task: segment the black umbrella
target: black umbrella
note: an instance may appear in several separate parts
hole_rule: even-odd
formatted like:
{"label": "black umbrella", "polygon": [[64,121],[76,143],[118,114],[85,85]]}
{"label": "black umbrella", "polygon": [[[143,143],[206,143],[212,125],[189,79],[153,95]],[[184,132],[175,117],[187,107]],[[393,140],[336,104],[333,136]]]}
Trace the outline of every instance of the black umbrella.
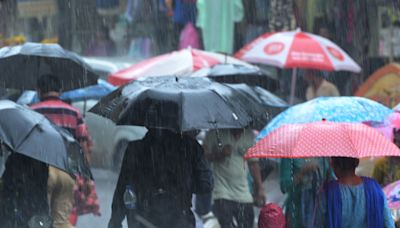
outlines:
{"label": "black umbrella", "polygon": [[231,87],[213,81],[203,77],[147,77],[128,84],[122,87],[105,97],[95,106],[90,111],[103,116],[109,118],[118,124],[139,125],[154,128],[165,128],[180,132],[198,129],[223,128],[242,128],[250,125],[259,118],[264,119],[267,117],[265,111],[261,105],[251,97],[247,96]]}
{"label": "black umbrella", "polygon": [[62,47],[57,44],[26,43],[22,45],[5,47],[0,49],[0,67],[1,71],[0,78],[0,87],[20,89],[28,90],[29,89],[36,89],[36,82],[39,77],[44,74],[51,73],[57,75],[61,80],[63,88],[65,91],[97,84],[98,76],[94,73],[89,65],[84,62],[80,56],[72,52],[64,50]]}
{"label": "black umbrella", "polygon": [[264,107],[265,111],[268,115],[268,119],[258,119],[258,122],[253,122],[253,127],[256,129],[261,130],[267,123],[269,121],[274,117],[284,110],[289,107],[287,103],[283,100],[272,93],[268,91],[263,88],[256,86],[251,86],[241,83],[243,84],[224,84],[242,93],[246,96],[250,97],[255,100],[263,107]]}
{"label": "black umbrella", "polygon": [[262,70],[258,67],[254,66],[250,66],[231,64],[218,64],[208,68],[204,68],[197,71],[191,74],[191,76],[196,77],[208,77],[218,82],[229,83],[243,83],[247,84],[251,86],[260,86],[271,91],[275,91],[278,87],[278,81],[269,76],[271,73],[265,70]]}
{"label": "black umbrella", "polygon": [[74,175],[79,174],[85,177],[91,177],[90,169],[88,167],[79,144],[69,133],[53,124],[46,118],[42,115],[26,107],[17,104],[8,100],[0,100],[0,142],[10,149],[11,151],[25,155],[43,162],[63,170]]}

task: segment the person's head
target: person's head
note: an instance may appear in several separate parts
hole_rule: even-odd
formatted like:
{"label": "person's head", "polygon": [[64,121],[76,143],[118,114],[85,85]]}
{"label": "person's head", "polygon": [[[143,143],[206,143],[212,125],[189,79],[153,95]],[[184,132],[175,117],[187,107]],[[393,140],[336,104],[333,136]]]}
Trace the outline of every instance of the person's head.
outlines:
{"label": "person's head", "polygon": [[325,38],[330,39],[331,37],[331,36],[328,23],[326,19],[322,18],[316,18],[314,25],[314,33],[315,33]]}
{"label": "person's head", "polygon": [[97,32],[96,34],[96,38],[100,40],[110,40],[109,30],[106,26],[102,26]]}
{"label": "person's head", "polygon": [[164,136],[171,135],[176,134],[176,133],[172,131],[167,129],[157,128],[148,128],[148,133],[151,137],[156,139],[159,138],[166,137]]}
{"label": "person's head", "polygon": [[62,88],[61,82],[59,78],[55,75],[51,74],[45,74],[40,77],[37,82],[37,90],[39,98],[42,99],[47,96],[59,96],[61,92]]}
{"label": "person's head", "polygon": [[357,167],[359,164],[359,159],[355,158],[345,157],[332,157],[331,160],[331,164],[333,169],[336,176],[336,177],[340,178],[350,174],[355,174],[355,171]]}
{"label": "person's head", "polygon": [[315,70],[305,70],[304,73],[304,79],[310,84],[316,84],[320,83],[324,79],[323,74],[321,71]]}

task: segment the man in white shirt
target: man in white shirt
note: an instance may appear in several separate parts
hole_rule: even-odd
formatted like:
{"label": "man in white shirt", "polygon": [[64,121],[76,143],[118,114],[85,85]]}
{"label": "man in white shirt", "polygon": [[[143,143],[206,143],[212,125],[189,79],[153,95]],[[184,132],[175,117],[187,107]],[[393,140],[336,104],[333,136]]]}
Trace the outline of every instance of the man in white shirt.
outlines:
{"label": "man in white shirt", "polygon": [[321,71],[313,70],[306,70],[305,73],[304,77],[305,79],[309,84],[306,91],[306,99],[309,100],[313,99],[317,97],[328,96],[340,96],[340,94],[336,86],[333,83],[326,81]]}
{"label": "man in white shirt", "polygon": [[[253,227],[254,217],[253,206],[255,202],[257,206],[262,206],[265,202],[265,191],[262,183],[258,159],[253,159],[246,162],[243,158],[246,152],[255,142],[255,134],[249,129],[222,129],[218,130],[210,130],[207,134],[203,145],[207,159],[211,162],[215,183],[212,197],[214,201],[213,208],[213,212],[216,216],[220,224],[221,228],[232,228],[233,220],[235,218],[238,228],[244,228]],[[247,177],[248,172],[248,168],[254,180],[254,199],[251,193]]]}

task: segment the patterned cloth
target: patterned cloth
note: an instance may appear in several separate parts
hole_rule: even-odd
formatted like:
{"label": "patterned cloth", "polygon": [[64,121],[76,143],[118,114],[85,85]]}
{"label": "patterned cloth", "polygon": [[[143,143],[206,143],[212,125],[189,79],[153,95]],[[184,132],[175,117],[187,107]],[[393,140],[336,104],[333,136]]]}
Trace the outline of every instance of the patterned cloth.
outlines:
{"label": "patterned cloth", "polygon": [[32,105],[31,108],[36,111],[44,115],[45,116],[58,126],[63,128],[68,131],[73,135],[75,139],[81,142],[84,141],[90,141],[90,139],[86,124],[83,121],[82,115],[79,110],[68,104],[62,101],[57,97],[47,97],[40,102]]}
{"label": "patterned cloth", "polygon": [[77,176],[76,180],[76,184],[74,188],[75,203],[75,207],[74,210],[78,215],[82,215],[91,213],[95,215],[100,216],[101,215],[100,211],[99,200],[96,191],[95,184],[93,180],[87,180],[80,176]]}

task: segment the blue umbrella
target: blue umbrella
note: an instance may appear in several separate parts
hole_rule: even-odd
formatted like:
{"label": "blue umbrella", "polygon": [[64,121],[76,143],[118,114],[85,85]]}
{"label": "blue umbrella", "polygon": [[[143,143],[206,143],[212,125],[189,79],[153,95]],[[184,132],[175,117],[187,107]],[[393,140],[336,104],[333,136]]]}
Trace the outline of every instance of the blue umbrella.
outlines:
{"label": "blue umbrella", "polygon": [[116,89],[116,87],[105,81],[101,79],[99,79],[97,85],[90,86],[83,88],[70,91],[62,93],[61,98],[62,100],[79,101],[91,99],[98,99],[109,94],[111,92]]}
{"label": "blue umbrella", "polygon": [[361,122],[368,121],[381,122],[394,111],[379,103],[366,98],[358,97],[319,97],[304,103],[296,105],[291,107],[274,118],[260,133],[257,138],[258,140],[264,137],[272,131],[285,124],[306,123],[327,119],[328,121],[341,122]]}
{"label": "blue umbrella", "polygon": [[[98,99],[110,93],[114,90],[116,89],[116,87],[105,81],[101,79],[99,79],[97,85],[90,86],[83,88],[70,91],[62,93],[60,98],[63,100],[74,101],[81,101],[91,99]],[[25,104],[27,105],[39,102],[39,99],[35,91],[27,90],[20,96],[17,102],[17,103],[21,104]]]}

